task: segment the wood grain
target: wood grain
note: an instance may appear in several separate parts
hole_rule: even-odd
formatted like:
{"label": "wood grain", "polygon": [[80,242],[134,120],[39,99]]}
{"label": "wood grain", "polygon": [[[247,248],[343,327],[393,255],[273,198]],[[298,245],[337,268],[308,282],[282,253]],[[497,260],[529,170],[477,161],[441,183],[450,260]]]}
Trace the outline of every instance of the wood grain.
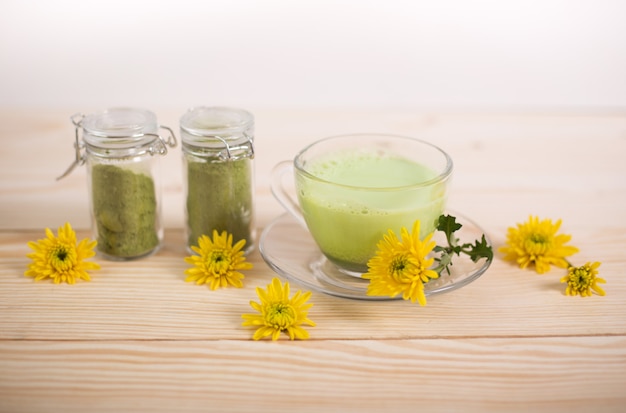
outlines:
{"label": "wood grain", "polygon": [[499,412],[504,411],[620,411],[626,401],[626,339],[622,337],[588,337],[583,339],[557,338],[390,340],[315,340],[307,342],[253,343],[245,341],[150,341],[146,342],[16,341],[0,342],[4,361],[0,367],[0,411],[22,412],[33,411],[97,412],[110,411],[194,412],[198,411],[241,412],[258,410],[315,412],[324,411],[358,412],[365,411],[459,411]]}
{"label": "wood grain", "polygon": [[[605,297],[566,297],[560,279],[565,270],[556,269],[543,276],[518,269],[497,255],[489,270],[474,282],[458,290],[430,297],[426,308],[401,301],[369,302],[337,298],[313,291],[310,317],[317,323],[308,342],[252,342],[252,330],[241,326],[241,313],[252,312],[248,301],[256,299],[255,287],[267,285],[275,275],[256,250],[249,258],[255,269],[246,272],[245,286],[214,291],[185,282],[181,169],[179,153],[162,160],[165,229],[165,244],[157,254],[142,260],[123,263],[99,260],[102,270],[92,272],[92,281],[70,286],[36,282],[23,276],[28,264],[28,241],[44,237],[44,229],[70,221],[82,238],[90,235],[84,169],[79,169],[63,181],[53,181],[72,161],[73,128],[67,116],[76,110],[0,110],[0,408],[0,412],[140,412],[355,411],[576,412],[621,412],[626,401],[626,280],[624,273],[626,242],[626,113],[434,113],[410,110],[252,110],[257,116],[256,201],[258,231],[284,212],[268,192],[271,167],[315,139],[336,134],[366,131],[418,136],[444,147],[456,163],[449,207],[478,222],[497,247],[504,243],[507,228],[531,215],[563,220],[562,232],[572,235],[572,244],[581,249],[572,262],[601,261],[600,275],[607,280]],[[177,126],[178,112],[158,113],[164,125]]]}
{"label": "wood grain", "polygon": [[[74,339],[106,340],[111,339],[248,339],[251,332],[241,326],[241,314],[252,311],[248,304],[250,300],[258,300],[254,288],[266,286],[275,275],[265,264],[256,251],[250,258],[256,268],[247,272],[245,286],[241,289],[231,288],[212,291],[206,287],[184,282],[184,250],[167,244],[159,253],[145,260],[126,262],[99,261],[104,269],[93,272],[93,280],[70,287],[48,283],[37,283],[22,274],[28,263],[26,257],[28,240],[37,238],[32,231],[15,234],[0,233],[2,267],[0,267],[0,300],[2,311],[1,339],[69,340]],[[497,259],[485,275],[462,289],[430,297],[425,308],[402,301],[368,302],[338,298],[315,292],[311,300],[314,304],[309,316],[319,325],[310,333],[317,339],[416,338],[450,337],[521,336],[611,334],[626,334],[626,280],[622,277],[610,277],[607,297],[592,296],[586,299],[564,296],[564,286],[559,281],[564,269],[542,276],[529,272],[524,272]],[[182,231],[168,231],[166,239],[182,238]],[[605,262],[603,272],[610,274],[617,263]],[[626,240],[626,234],[616,239],[623,244]]]}

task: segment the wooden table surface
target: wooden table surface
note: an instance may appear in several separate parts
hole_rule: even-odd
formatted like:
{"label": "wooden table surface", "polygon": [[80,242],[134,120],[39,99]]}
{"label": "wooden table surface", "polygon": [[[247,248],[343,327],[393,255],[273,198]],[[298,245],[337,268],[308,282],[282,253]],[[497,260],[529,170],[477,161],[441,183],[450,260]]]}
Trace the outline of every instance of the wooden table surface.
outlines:
{"label": "wooden table surface", "polygon": [[[62,181],[55,181],[73,159],[73,127],[68,119],[77,109],[0,109],[0,412],[42,412],[343,411],[461,411],[465,412],[540,411],[624,411],[626,403],[626,178],[626,114],[617,112],[477,113],[392,110],[249,109],[256,115],[256,212],[259,231],[284,212],[269,192],[269,172],[275,163],[293,157],[299,148],[321,137],[352,132],[380,132],[420,137],[447,149],[456,164],[448,207],[479,223],[497,248],[504,242],[507,228],[534,215],[563,221],[561,232],[572,235],[571,244],[581,249],[572,262],[600,261],[607,296],[565,297],[561,268],[542,275],[515,267],[497,254],[487,273],[461,289],[429,297],[426,308],[401,301],[370,302],[338,298],[313,291],[310,318],[317,322],[308,341],[252,341],[252,330],[241,326],[241,314],[251,312],[249,300],[256,300],[255,287],[267,285],[275,273],[265,264],[257,249],[249,258],[255,269],[246,272],[245,287],[214,290],[184,282],[183,205],[180,148],[163,159],[165,239],[163,248],[153,257],[125,263],[111,262],[95,257],[103,269],[92,272],[92,281],[68,286],[36,281],[23,275],[28,263],[28,241],[44,238],[44,227],[56,228],[69,220],[82,238],[90,235],[84,166]],[[178,130],[179,110],[155,110],[161,123]]]}

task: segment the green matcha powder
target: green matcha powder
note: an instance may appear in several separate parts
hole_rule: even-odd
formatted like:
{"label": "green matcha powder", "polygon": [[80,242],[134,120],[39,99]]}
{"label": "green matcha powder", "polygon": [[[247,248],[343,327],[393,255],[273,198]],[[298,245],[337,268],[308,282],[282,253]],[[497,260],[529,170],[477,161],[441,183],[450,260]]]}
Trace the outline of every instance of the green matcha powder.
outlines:
{"label": "green matcha powder", "polygon": [[157,207],[154,183],[153,178],[117,166],[100,164],[92,167],[92,185],[93,211],[98,233],[98,249],[103,253],[114,257],[129,258],[141,256],[147,254],[156,248],[159,243],[157,224]]}
{"label": "green matcha powder", "polygon": [[252,203],[251,163],[249,159],[242,159],[231,161],[214,161],[207,159],[195,161],[188,159],[187,168],[187,176],[188,182],[186,208],[187,208],[188,245],[198,245],[198,238],[202,235],[213,236],[213,230],[220,232],[225,231],[233,235],[233,244],[245,238],[247,247],[251,245]]}

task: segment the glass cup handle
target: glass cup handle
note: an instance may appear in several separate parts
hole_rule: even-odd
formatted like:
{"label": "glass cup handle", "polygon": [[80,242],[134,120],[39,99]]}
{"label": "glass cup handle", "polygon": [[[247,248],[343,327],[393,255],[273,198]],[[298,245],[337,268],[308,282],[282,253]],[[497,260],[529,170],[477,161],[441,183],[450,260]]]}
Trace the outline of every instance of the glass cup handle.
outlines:
{"label": "glass cup handle", "polygon": [[270,183],[271,191],[276,200],[297,220],[299,224],[306,228],[307,228],[302,212],[298,204],[286,190],[283,184],[284,175],[290,172],[293,176],[293,161],[282,161],[274,167],[271,173],[271,181]]}

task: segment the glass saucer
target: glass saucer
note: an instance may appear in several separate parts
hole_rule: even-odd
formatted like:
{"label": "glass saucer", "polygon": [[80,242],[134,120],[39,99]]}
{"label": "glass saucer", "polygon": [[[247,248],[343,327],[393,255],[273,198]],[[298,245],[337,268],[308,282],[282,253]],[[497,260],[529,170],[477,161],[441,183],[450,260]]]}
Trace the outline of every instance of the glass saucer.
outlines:
{"label": "glass saucer", "polygon": [[[259,249],[264,260],[277,273],[287,279],[314,290],[339,297],[366,300],[385,300],[400,299],[401,295],[394,298],[384,296],[367,296],[366,291],[369,281],[343,273],[321,253],[309,232],[304,228],[289,214],[285,213],[272,221],[263,231],[260,238]],[[463,287],[476,279],[486,271],[490,264],[485,258],[475,263],[466,255],[454,256],[449,276],[446,271],[438,278],[425,284],[425,296],[454,290]],[[462,224],[462,228],[455,233],[460,243],[473,243],[485,233],[479,226],[470,220],[456,213],[449,213],[455,216],[458,223]],[[434,238],[438,245],[446,245],[445,236],[442,232],[436,231]],[[485,235],[487,242],[491,246],[489,238]]]}

